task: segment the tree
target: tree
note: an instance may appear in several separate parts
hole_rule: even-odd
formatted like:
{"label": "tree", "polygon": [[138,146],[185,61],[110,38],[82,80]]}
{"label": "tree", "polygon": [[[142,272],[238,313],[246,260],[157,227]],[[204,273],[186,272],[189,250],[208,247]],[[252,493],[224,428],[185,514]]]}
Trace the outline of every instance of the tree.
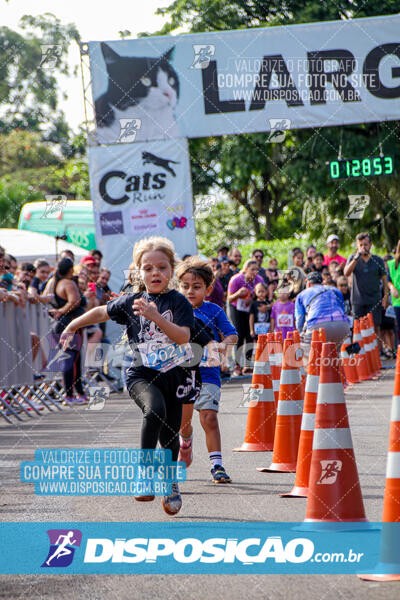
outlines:
{"label": "tree", "polygon": [[68,75],[70,71],[67,61],[67,50],[71,40],[79,41],[79,34],[74,24],[62,25],[59,19],[49,13],[42,16],[24,16],[20,22],[24,35],[4,26],[0,27],[0,133],[8,133],[17,128],[27,130],[44,132],[52,141],[58,131],[57,142],[68,134],[68,127],[62,112],[57,109],[58,74]]}

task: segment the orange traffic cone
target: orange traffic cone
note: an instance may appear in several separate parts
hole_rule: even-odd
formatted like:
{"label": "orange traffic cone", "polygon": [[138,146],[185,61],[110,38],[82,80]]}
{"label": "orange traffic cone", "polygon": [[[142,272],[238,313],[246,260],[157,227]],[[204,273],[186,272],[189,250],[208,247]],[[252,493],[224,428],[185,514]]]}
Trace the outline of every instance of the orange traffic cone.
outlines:
{"label": "orange traffic cone", "polygon": [[[302,398],[304,399],[305,392],[306,378],[306,374],[303,363],[303,351],[301,351],[302,355],[302,357],[300,363],[300,371],[302,387]],[[298,330],[294,330],[293,334],[293,338],[295,343],[299,345],[298,346],[301,350],[301,342],[300,333]]]}
{"label": "orange traffic cone", "polygon": [[[397,354],[394,391],[392,402],[389,447],[386,474],[386,482],[384,496],[384,504],[382,520],[384,523],[382,531],[380,561],[376,568],[377,574],[358,575],[362,580],[377,581],[400,581],[400,540],[399,529],[391,525],[385,526],[385,523],[400,523],[400,345]],[[382,569],[381,574],[378,569]]]}
{"label": "orange traffic cone", "polygon": [[274,441],[272,463],[268,468],[258,468],[259,471],[266,472],[294,472],[296,469],[296,465],[303,404],[301,390],[301,384],[299,368],[299,359],[296,355],[296,346],[293,341],[286,339],[284,343],[284,348],[280,384],[278,408],[276,422],[275,439]]}
{"label": "orange traffic cone", "polygon": [[274,441],[274,435],[276,416],[275,402],[272,387],[272,382],[270,366],[267,354],[267,336],[264,334],[258,336],[252,381],[252,388],[250,391],[250,397],[246,427],[245,438],[241,447],[233,449],[239,451],[255,452],[272,450]]}
{"label": "orange traffic cone", "polygon": [[357,359],[357,366],[356,366],[359,379],[362,381],[370,380],[371,379],[368,367],[368,363],[360,331],[360,325],[358,319],[354,319],[353,326],[353,342],[359,344],[360,350],[358,354],[356,355]]}
{"label": "orange traffic cone", "polygon": [[278,404],[279,388],[281,367],[282,357],[282,347],[281,343],[277,339],[275,342],[275,337],[274,333],[267,333],[267,344],[270,364],[271,370],[272,381],[275,403],[276,409]]}
{"label": "orange traffic cone", "polygon": [[369,331],[369,325],[368,320],[364,317],[360,317],[360,331],[365,352],[368,364],[368,367],[371,378],[373,378],[376,374],[376,369],[374,360],[374,356],[372,356],[373,349],[373,345],[370,338]]}
{"label": "orange traffic cone", "polygon": [[321,341],[324,343],[326,343],[326,333],[324,328],[319,328],[320,340]]}
{"label": "orange traffic cone", "polygon": [[[322,342],[314,339],[311,343],[311,349],[309,357],[308,372],[306,382],[305,394],[298,453],[295,483],[291,492],[285,494],[281,494],[282,497],[307,497],[308,491],[308,485],[311,461],[313,440],[315,421],[315,414],[318,390],[321,356],[322,346]],[[314,338],[319,337],[317,332]]]}
{"label": "orange traffic cone", "polygon": [[367,316],[370,328],[371,328],[372,332],[372,336],[374,344],[374,351],[376,358],[376,362],[378,366],[378,370],[382,370],[382,365],[380,357],[378,341],[377,342],[377,337],[375,331],[374,322],[372,313],[368,313]]}
{"label": "orange traffic cone", "polygon": [[335,343],[325,343],[322,348],[321,365],[312,453],[308,495],[305,522],[347,522],[366,521],[365,514],[354,453],[345,400],[339,370],[339,361]]}
{"label": "orange traffic cone", "polygon": [[379,349],[377,341],[373,324],[373,320],[371,326],[370,320],[368,315],[363,318],[364,322],[365,332],[363,335],[367,336],[367,341],[369,345],[371,360],[372,365],[375,376],[379,376],[380,374],[381,365],[379,355]]}
{"label": "orange traffic cone", "polygon": [[360,382],[357,372],[356,365],[356,358],[352,356],[348,353],[347,349],[351,344],[350,338],[346,338],[343,342],[341,349],[341,358],[345,375],[347,382],[352,385]]}

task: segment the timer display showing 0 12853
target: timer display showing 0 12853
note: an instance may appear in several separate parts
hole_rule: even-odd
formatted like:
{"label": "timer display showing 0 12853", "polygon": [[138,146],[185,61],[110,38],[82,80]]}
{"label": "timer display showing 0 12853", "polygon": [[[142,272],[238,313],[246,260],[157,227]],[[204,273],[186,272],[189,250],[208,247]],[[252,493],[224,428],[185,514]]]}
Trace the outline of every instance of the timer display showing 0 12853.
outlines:
{"label": "timer display showing 0 12853", "polygon": [[330,175],[331,179],[355,178],[362,177],[368,177],[386,175],[392,174],[394,170],[394,159],[390,156],[380,156],[378,157],[370,157],[362,159],[350,159],[329,161]]}

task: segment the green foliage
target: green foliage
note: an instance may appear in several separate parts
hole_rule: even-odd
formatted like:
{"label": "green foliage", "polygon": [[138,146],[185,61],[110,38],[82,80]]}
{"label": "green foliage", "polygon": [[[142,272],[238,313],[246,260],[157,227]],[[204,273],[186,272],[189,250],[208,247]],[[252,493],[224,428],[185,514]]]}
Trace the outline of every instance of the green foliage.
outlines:
{"label": "green foliage", "polygon": [[[69,130],[62,113],[57,110],[58,77],[59,73],[66,75],[70,74],[67,59],[67,50],[71,40],[79,41],[79,34],[74,24],[63,25],[60,20],[50,13],[40,16],[24,16],[19,23],[24,33],[18,33],[5,26],[0,27],[0,101],[1,105],[0,118],[0,133],[8,133],[16,128],[34,131],[45,130],[49,136],[54,136],[57,132],[63,136]],[[57,57],[53,68],[47,68],[46,62],[42,64],[42,45],[56,46]]]}
{"label": "green foliage", "polygon": [[26,169],[33,169],[59,164],[60,160],[56,155],[53,148],[48,144],[42,142],[40,132],[31,132],[24,130],[15,129],[9,134],[0,134],[0,176],[9,173],[13,173]]}
{"label": "green foliage", "polygon": [[[199,212],[196,218],[196,229],[199,252],[209,256],[215,254],[218,247],[227,243],[231,245],[236,245],[245,241],[250,241],[248,221],[246,211],[242,208],[237,209],[232,201],[221,201],[213,205],[210,211]],[[198,201],[195,207],[195,216],[199,206]]]}
{"label": "green foliage", "polygon": [[0,179],[0,219],[1,227],[6,228],[15,228],[17,224],[21,206],[27,202],[42,200],[42,195],[26,183],[22,182],[8,182]]}

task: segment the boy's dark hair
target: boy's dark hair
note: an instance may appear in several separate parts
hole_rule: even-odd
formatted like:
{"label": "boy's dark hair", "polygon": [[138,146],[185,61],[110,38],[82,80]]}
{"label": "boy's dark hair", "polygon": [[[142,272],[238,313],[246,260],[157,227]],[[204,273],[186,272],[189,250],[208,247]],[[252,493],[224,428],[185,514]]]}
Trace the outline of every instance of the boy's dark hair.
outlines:
{"label": "boy's dark hair", "polygon": [[208,260],[205,260],[198,256],[192,256],[184,261],[177,267],[176,272],[176,276],[179,281],[185,274],[190,273],[197,277],[201,278],[205,283],[206,287],[210,287],[214,281],[214,274]]}
{"label": "boy's dark hair", "polygon": [[324,259],[324,255],[320,252],[317,252],[314,256],[314,258],[318,257],[322,257],[320,258]]}

